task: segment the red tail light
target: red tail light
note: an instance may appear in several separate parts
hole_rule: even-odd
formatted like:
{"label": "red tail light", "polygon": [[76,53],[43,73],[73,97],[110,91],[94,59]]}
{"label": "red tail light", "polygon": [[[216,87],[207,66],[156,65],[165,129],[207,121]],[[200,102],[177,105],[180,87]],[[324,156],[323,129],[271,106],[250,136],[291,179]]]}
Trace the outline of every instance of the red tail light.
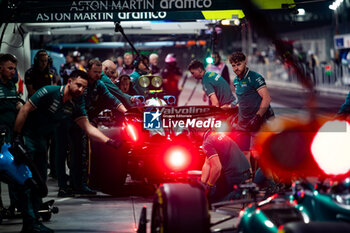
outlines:
{"label": "red tail light", "polygon": [[173,170],[177,171],[186,169],[190,163],[190,155],[188,151],[184,147],[176,146],[177,147],[172,147],[168,149],[165,155],[165,162],[167,166],[168,167]]}

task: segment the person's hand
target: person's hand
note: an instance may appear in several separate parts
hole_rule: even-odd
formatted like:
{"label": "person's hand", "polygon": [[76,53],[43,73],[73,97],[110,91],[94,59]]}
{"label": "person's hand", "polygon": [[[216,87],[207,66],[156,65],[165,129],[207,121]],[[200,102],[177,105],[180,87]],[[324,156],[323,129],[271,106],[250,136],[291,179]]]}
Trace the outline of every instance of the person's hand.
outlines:
{"label": "person's hand", "polygon": [[207,102],[207,95],[205,93],[203,96],[203,102]]}
{"label": "person's hand", "polygon": [[22,135],[18,133],[15,133],[13,138],[12,145],[13,148],[17,148],[16,149],[21,147],[24,148],[24,141]]}
{"label": "person's hand", "polygon": [[224,104],[226,105],[222,105],[220,108],[224,110],[227,110],[232,108],[233,107],[229,104]]}
{"label": "person's hand", "polygon": [[118,149],[122,144],[122,142],[121,141],[117,141],[113,139],[109,139],[106,143],[106,145],[110,146],[116,149]]}
{"label": "person's hand", "polygon": [[205,183],[200,180],[199,179],[199,184],[201,185],[205,192],[206,196],[208,196],[208,197],[213,195],[215,191],[215,187],[216,189],[215,185],[210,185],[207,183]]}
{"label": "person's hand", "polygon": [[136,105],[137,106],[141,106],[142,104],[141,100],[139,98],[132,96],[130,99],[130,101]]}
{"label": "person's hand", "polygon": [[25,162],[27,159],[27,152],[24,143],[22,135],[15,133],[13,139],[11,146],[11,153],[12,153],[14,157],[16,162]]}
{"label": "person's hand", "polygon": [[259,115],[257,114],[249,121],[248,125],[248,129],[254,132],[257,132],[260,128],[263,122],[263,118]]}

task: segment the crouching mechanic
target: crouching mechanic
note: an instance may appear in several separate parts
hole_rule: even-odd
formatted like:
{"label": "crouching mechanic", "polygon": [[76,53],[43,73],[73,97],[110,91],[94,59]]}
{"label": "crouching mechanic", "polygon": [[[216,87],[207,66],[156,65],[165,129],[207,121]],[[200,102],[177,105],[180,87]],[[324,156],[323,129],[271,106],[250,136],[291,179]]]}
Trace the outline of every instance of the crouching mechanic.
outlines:
{"label": "crouching mechanic", "polygon": [[[38,90],[24,105],[20,110],[15,121],[14,131],[15,135],[14,142],[14,147],[21,145],[23,141],[20,135],[23,135],[25,145],[29,156],[37,167],[42,178],[46,181],[47,175],[47,153],[46,142],[47,136],[51,134],[55,127],[68,118],[74,119],[77,124],[92,138],[98,141],[103,142],[110,146],[118,147],[119,143],[114,140],[109,138],[89,123],[87,117],[82,95],[85,89],[88,85],[88,78],[86,73],[82,71],[77,70],[72,72],[66,86],[56,86],[52,85],[46,86]],[[24,232],[54,232],[50,229],[43,229],[39,221],[39,216],[38,212],[42,201],[41,197],[33,195],[32,200],[34,210],[26,224],[22,227]]]}
{"label": "crouching mechanic", "polygon": [[228,136],[222,133],[219,133],[207,131],[206,133],[198,133],[203,135],[203,151],[205,152],[206,158],[202,170],[201,181],[204,185],[210,203],[228,200],[233,197],[233,186],[240,184],[250,178],[250,164],[245,156],[234,141]]}

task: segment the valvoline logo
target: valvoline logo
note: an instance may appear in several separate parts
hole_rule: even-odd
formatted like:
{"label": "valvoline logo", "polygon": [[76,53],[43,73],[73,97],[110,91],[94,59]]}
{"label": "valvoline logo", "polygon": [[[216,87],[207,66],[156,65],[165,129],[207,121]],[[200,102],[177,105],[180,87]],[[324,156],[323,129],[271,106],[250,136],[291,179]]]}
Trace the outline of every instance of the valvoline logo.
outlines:
{"label": "valvoline logo", "polygon": [[157,108],[157,111],[155,112],[144,112],[143,115],[143,128],[146,129],[160,129],[161,127],[161,114]]}

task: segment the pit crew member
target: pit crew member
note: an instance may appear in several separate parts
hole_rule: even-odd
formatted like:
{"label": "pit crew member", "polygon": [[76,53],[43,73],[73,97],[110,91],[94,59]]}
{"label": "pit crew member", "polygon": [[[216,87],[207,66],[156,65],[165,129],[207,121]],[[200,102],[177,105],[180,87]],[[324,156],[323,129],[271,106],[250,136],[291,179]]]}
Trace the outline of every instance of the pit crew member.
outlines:
{"label": "pit crew member", "polygon": [[203,89],[206,94],[209,98],[213,106],[225,108],[229,108],[235,105],[235,98],[232,92],[228,83],[218,74],[213,72],[209,72],[205,70],[203,63],[198,60],[194,60],[189,64],[188,69],[192,75],[196,79],[201,79],[202,81]]}
{"label": "pit crew member", "polygon": [[202,168],[201,182],[203,183],[207,193],[209,202],[213,203],[214,202],[222,201],[231,199],[233,195],[233,186],[240,184],[250,178],[250,165],[247,159],[234,141],[228,136],[222,133],[212,132],[210,130],[205,133],[200,132],[203,136],[203,151],[205,152],[206,158]]}
{"label": "pit crew member", "polygon": [[44,86],[49,85],[54,85],[58,82],[58,77],[55,71],[50,67],[49,62],[49,58],[48,54],[45,49],[44,51],[43,49],[37,52],[34,58],[34,62],[32,67],[26,71],[25,76],[25,84],[27,88],[28,92],[28,97],[30,97],[39,89]]}
{"label": "pit crew member", "polygon": [[239,111],[238,120],[238,125],[237,130],[240,131],[237,136],[237,142],[241,149],[250,161],[250,146],[252,133],[258,131],[263,123],[268,119],[274,116],[273,110],[270,105],[271,99],[264,79],[260,74],[250,70],[247,66],[247,60],[245,55],[241,52],[234,52],[229,58],[233,70],[236,75],[233,82],[238,100],[238,107]]}
{"label": "pit crew member", "polygon": [[107,88],[109,92],[117,98],[128,108],[132,107],[135,103],[139,100],[125,93],[113,82],[112,81],[115,76],[117,73],[116,66],[113,61],[109,60],[105,60],[102,64],[102,67],[101,80]]}
{"label": "pit crew member", "polygon": [[[124,113],[127,111],[124,105],[114,96],[110,93],[102,81],[101,82],[102,63],[98,60],[93,59],[89,61],[87,69],[88,79],[88,85],[86,90],[83,95],[87,113],[89,120],[95,119],[101,111],[105,109],[109,109],[113,111]],[[72,144],[74,148],[71,160],[72,171],[71,176],[72,174],[73,194],[92,195],[96,194],[96,191],[90,189],[87,184],[89,157],[89,153],[88,138],[84,132],[74,124],[73,125],[71,131]]]}
{"label": "pit crew member", "polygon": [[[66,86],[58,86],[52,85],[46,86],[38,90],[23,106],[20,110],[17,116],[14,127],[15,138],[14,139],[14,147],[20,144],[23,144],[23,140],[20,135],[22,134],[24,138],[24,143],[27,149],[27,153],[37,167],[42,178],[46,181],[47,175],[47,160],[46,145],[47,136],[51,134],[54,129],[61,122],[68,118],[74,119],[77,124],[91,137],[108,145],[116,147],[119,146],[117,142],[107,137],[96,128],[90,124],[87,118],[82,97],[84,90],[88,84],[88,78],[85,72],[79,71],[73,71]],[[38,213],[42,200],[39,196],[33,194],[32,198],[34,213],[32,217],[32,222],[37,223],[39,217]],[[48,233],[53,231],[44,231]]]}
{"label": "pit crew member", "polygon": [[221,61],[221,57],[219,53],[217,52],[213,52],[211,55],[211,56],[213,59],[213,64],[209,64],[206,68],[207,71],[215,72],[221,75],[228,84],[230,84],[230,78],[228,69],[227,65],[223,62]]}

